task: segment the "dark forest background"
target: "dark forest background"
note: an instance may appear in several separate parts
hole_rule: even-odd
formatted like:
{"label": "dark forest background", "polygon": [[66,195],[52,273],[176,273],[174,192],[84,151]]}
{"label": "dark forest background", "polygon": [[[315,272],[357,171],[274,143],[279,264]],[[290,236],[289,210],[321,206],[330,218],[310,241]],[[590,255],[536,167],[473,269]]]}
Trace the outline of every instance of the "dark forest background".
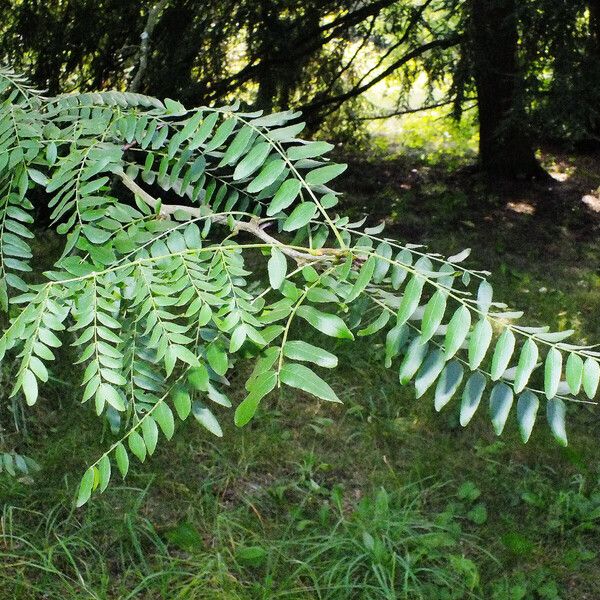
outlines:
{"label": "dark forest background", "polygon": [[[297,0],[166,0],[153,3],[128,0],[25,0],[0,3],[0,55],[16,68],[27,72],[35,83],[52,94],[74,90],[127,89],[180,100],[189,105],[224,103],[235,97],[267,111],[300,107],[313,130],[327,126],[334,135],[365,127],[365,119],[443,106],[448,116],[459,121],[467,111],[477,111],[480,165],[489,174],[513,177],[544,177],[533,150],[548,142],[591,148],[598,145],[600,130],[600,4],[597,0],[347,0],[341,1]],[[380,94],[382,81],[386,86],[386,103],[377,102],[375,90]]]}

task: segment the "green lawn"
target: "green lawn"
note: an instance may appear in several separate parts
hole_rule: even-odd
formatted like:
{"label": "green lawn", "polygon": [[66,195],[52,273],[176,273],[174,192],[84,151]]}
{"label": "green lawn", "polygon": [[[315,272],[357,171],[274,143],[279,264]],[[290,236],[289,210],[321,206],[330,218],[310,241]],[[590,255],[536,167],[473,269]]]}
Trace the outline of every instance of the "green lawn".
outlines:
{"label": "green lawn", "polygon": [[[583,405],[569,407],[569,448],[563,449],[554,443],[542,417],[526,447],[519,442],[515,421],[496,439],[483,408],[465,431],[459,427],[457,400],[436,415],[429,395],[415,402],[412,390],[399,385],[394,370],[384,370],[382,339],[371,338],[350,346],[314,335],[314,342],[337,353],[343,366],[327,378],[345,404],[331,405],[285,389],[262,404],[256,419],[242,431],[232,426],[232,411],[222,410],[225,438],[217,439],[191,422],[182,425],[172,442],[160,444],[152,460],[134,465],[125,483],[114,483],[82,509],[73,509],[74,492],[86,464],[96,458],[108,442],[97,444],[101,425],[85,410],[76,410],[78,390],[67,365],[28,419],[26,451],[44,466],[32,479],[1,478],[0,598],[239,599],[445,599],[480,598],[487,600],[592,599],[600,598],[600,457],[597,409]],[[348,207],[389,219],[389,232],[447,254],[472,246],[471,266],[493,269],[496,295],[527,311],[531,321],[578,329],[586,340],[600,340],[600,280],[597,226],[589,215],[560,206],[553,215],[533,216],[514,207],[533,204],[543,213],[544,194],[524,197],[512,190],[513,209],[505,208],[506,198],[489,197],[477,184],[438,180],[425,168],[417,174],[391,161],[365,179],[358,163],[346,181]],[[233,399],[241,399],[236,390],[248,367],[241,363],[231,378]]]}

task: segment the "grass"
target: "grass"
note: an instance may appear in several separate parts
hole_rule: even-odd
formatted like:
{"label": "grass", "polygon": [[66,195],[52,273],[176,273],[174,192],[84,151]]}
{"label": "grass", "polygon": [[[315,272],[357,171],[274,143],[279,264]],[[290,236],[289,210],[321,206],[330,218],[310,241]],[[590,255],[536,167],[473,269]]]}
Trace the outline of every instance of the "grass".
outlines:
{"label": "grass", "polygon": [[[205,493],[201,506],[173,526],[158,532],[139,510],[147,500],[148,492],[118,490],[119,504],[125,497],[127,514],[110,516],[107,506],[92,509],[93,514],[80,518],[65,508],[58,508],[46,514],[11,509],[4,515],[6,526],[2,586],[6,597],[33,598],[42,597],[95,598],[314,598],[365,597],[372,598],[470,598],[479,579],[476,564],[463,556],[466,544],[475,553],[478,549],[469,536],[462,535],[457,524],[431,521],[419,514],[419,497],[414,490],[391,496],[381,489],[374,497],[363,498],[351,512],[344,505],[343,492],[337,487],[332,490],[319,490],[324,502],[316,515],[306,509],[315,490],[300,490],[303,497],[282,526],[256,525],[243,510],[224,510],[217,498]],[[38,524],[35,530],[17,535],[14,530],[32,521]]]}
{"label": "grass", "polygon": [[[241,431],[232,426],[231,412],[222,412],[226,435],[220,441],[191,423],[182,425],[172,442],[160,444],[152,460],[134,467],[125,484],[116,482],[83,509],[73,509],[73,496],[84,465],[98,456],[109,439],[96,419],[84,410],[72,411],[78,393],[65,366],[32,413],[23,450],[41,462],[43,470],[32,477],[0,478],[0,598],[69,600],[82,599],[328,599],[519,600],[594,599],[600,597],[600,452],[597,441],[597,411],[580,406],[569,410],[569,449],[561,449],[552,441],[542,418],[527,446],[521,444],[512,420],[502,438],[495,438],[483,409],[466,431],[458,425],[456,402],[436,415],[429,396],[415,402],[412,390],[399,387],[395,373],[384,369],[381,338],[350,345],[314,336],[317,342],[338,354],[342,367],[327,378],[345,403],[337,407],[284,389],[262,405],[257,419]],[[509,201],[538,205],[544,200],[510,189],[503,197],[489,195],[478,182],[439,177],[427,164],[414,171],[398,161],[373,166],[363,161],[360,179],[347,179],[349,208],[388,218],[388,231],[448,254],[472,246],[472,266],[493,268],[496,296],[526,310],[533,320],[576,329],[600,340],[600,278],[597,268],[599,256],[592,221],[582,228],[580,215],[570,212],[558,220],[507,209]],[[241,372],[232,377],[233,398]]]}

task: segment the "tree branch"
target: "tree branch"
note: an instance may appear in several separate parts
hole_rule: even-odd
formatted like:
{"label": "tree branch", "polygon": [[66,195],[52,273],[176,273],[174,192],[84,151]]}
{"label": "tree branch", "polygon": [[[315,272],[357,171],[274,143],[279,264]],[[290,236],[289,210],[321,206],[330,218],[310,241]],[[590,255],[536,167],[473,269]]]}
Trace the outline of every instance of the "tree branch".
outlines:
{"label": "tree branch", "polygon": [[[393,4],[397,0],[377,0],[321,26],[318,30],[318,34],[298,45],[286,58],[287,62],[299,61],[317,51],[335,38],[340,36],[351,27],[360,23],[371,17],[377,17],[383,9]],[[264,69],[277,63],[278,58],[272,56],[256,57],[236,73],[217,81],[200,81],[193,85],[194,89],[205,89],[210,82],[211,90],[211,99],[215,100],[220,97],[254,78],[260,69]]]}
{"label": "tree branch", "polygon": [[[313,263],[317,261],[338,258],[345,255],[348,251],[334,248],[309,249],[305,252],[299,251],[284,244],[274,237],[268,234],[261,225],[260,219],[256,218],[249,221],[234,220],[234,226],[236,230],[249,233],[270,245],[278,247],[282,253],[288,256],[300,264]],[[164,217],[169,218],[179,212],[183,212],[194,218],[206,217],[217,223],[228,224],[228,217],[224,215],[211,215],[202,214],[200,208],[183,205],[166,205],[162,204],[139,185],[123,171],[115,172],[125,186],[149,206],[156,210],[160,206],[160,215]]]}
{"label": "tree branch", "polygon": [[385,114],[367,115],[357,117],[357,121],[363,121],[382,120],[394,117],[417,113],[442,107],[452,104],[455,100],[451,99],[451,100],[420,106],[422,107],[412,108],[398,109]]}
{"label": "tree branch", "polygon": [[423,4],[413,10],[413,14],[409,20],[403,33],[397,41],[389,47],[385,53],[379,57],[377,64],[361,77],[355,86],[360,86],[371,74],[377,71],[380,67],[392,53],[406,43],[409,37],[413,31],[422,20],[423,14],[433,0],[426,0]]}
{"label": "tree branch", "polygon": [[381,10],[393,4],[397,0],[378,0],[346,14],[320,27],[320,31],[327,31],[332,29],[336,30],[345,29],[353,25],[355,25],[367,19],[368,17],[379,14]]}
{"label": "tree branch", "polygon": [[445,49],[449,48],[457,44],[461,41],[461,36],[452,36],[451,38],[436,40],[423,44],[407,53],[369,81],[337,96],[326,97],[299,108],[304,114],[311,113],[317,113],[319,109],[332,104],[338,106],[346,101],[359,95],[366,91],[390,75],[402,66],[415,58],[434,48]]}

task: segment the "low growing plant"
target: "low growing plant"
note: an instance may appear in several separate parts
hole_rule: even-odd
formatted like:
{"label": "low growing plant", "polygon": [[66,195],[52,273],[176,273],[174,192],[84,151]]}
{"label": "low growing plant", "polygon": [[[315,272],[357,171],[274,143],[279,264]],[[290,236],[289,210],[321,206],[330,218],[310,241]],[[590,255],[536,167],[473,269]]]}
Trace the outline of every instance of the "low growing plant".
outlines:
{"label": "low growing plant", "polygon": [[[0,71],[0,306],[7,315],[0,342],[0,357],[16,356],[13,393],[33,406],[58,348],[67,343],[74,347],[83,385],[81,401],[109,423],[117,440],[87,469],[80,484],[77,505],[86,503],[94,490],[105,491],[115,465],[124,478],[132,456],[143,461],[154,452],[161,436],[170,439],[177,421],[193,416],[214,435],[223,433],[210,405],[230,406],[227,375],[241,357],[254,361],[254,369],[245,384],[247,395],[234,411],[235,424],[242,427],[252,419],[262,399],[280,385],[290,386],[327,401],[340,402],[337,395],[316,370],[337,367],[337,356],[293,336],[291,325],[298,320],[328,336],[347,341],[385,333],[385,364],[398,370],[401,385],[414,381],[418,398],[432,388],[437,411],[460,394],[460,423],[466,427],[485,395],[494,429],[500,435],[513,408],[525,443],[530,436],[541,402],[554,437],[566,445],[565,416],[568,401],[594,401],[600,378],[599,351],[564,341],[573,333],[519,325],[521,314],[494,300],[487,273],[464,268],[468,249],[446,259],[415,244],[402,244],[383,235],[383,224],[368,228],[334,212],[339,195],[328,186],[346,167],[325,158],[331,144],[298,139],[303,127],[294,111],[268,115],[240,110],[239,106],[187,109],[178,102],[119,92],[71,94],[49,98],[28,86],[22,77],[5,68]],[[63,253],[50,270],[40,274],[32,259],[34,201],[64,239]],[[28,470],[28,463],[7,451],[2,458],[6,471]]]}

